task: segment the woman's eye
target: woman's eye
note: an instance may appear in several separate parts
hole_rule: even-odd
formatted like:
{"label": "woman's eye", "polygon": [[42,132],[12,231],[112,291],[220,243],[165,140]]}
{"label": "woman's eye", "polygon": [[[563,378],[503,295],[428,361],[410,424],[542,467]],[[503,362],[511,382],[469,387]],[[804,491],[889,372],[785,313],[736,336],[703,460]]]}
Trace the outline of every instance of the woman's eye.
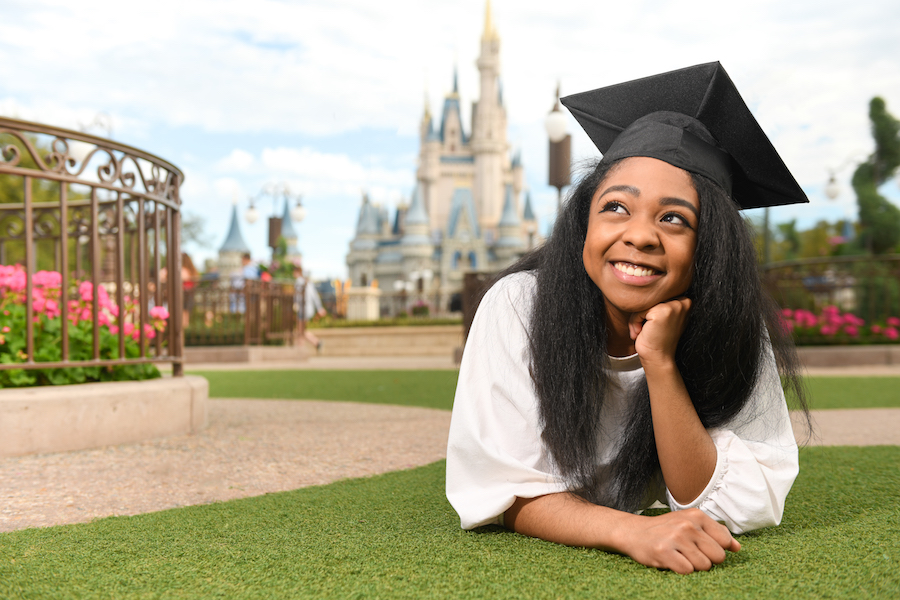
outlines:
{"label": "woman's eye", "polygon": [[611,212],[615,213],[624,214],[627,212],[624,206],[618,202],[612,201],[605,204],[602,208],[600,212]]}
{"label": "woman's eye", "polygon": [[691,226],[687,219],[680,215],[676,213],[669,213],[663,216],[662,221],[671,223],[689,228],[691,228]]}

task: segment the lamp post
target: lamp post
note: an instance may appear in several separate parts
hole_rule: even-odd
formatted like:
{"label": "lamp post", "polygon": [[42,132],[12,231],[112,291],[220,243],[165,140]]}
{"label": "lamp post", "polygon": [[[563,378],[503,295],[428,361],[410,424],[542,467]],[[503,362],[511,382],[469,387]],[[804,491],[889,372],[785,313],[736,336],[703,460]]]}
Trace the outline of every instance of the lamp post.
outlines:
{"label": "lamp post", "polygon": [[[863,151],[859,150],[848,156],[837,168],[828,168],[828,181],[825,187],[824,192],[827,198],[832,201],[836,200],[842,193],[842,187],[837,179],[837,174],[844,169],[852,164],[857,164],[866,160],[868,155]],[[841,236],[848,240],[853,237],[853,231],[851,223],[853,219],[852,208],[848,207],[846,211],[846,216],[841,234]]]}
{"label": "lamp post", "polygon": [[275,215],[276,208],[275,201],[279,196],[283,197],[285,202],[290,202],[291,198],[295,200],[295,204],[290,210],[290,216],[293,222],[299,223],[306,217],[306,210],[301,201],[302,194],[292,194],[287,183],[270,183],[265,184],[257,194],[249,199],[249,206],[244,216],[246,221],[250,224],[254,224],[261,216],[255,205],[261,197],[268,196],[272,198],[273,206],[273,214],[269,218],[269,233],[268,244],[274,251],[277,246],[277,241],[281,234],[282,219]]}
{"label": "lamp post", "polygon": [[549,157],[548,184],[556,188],[558,193],[558,211],[561,207],[562,189],[570,184],[571,138],[567,131],[567,118],[560,108],[559,97],[560,88],[557,84],[556,95],[556,101],[553,108],[545,119],[545,126],[549,140]]}

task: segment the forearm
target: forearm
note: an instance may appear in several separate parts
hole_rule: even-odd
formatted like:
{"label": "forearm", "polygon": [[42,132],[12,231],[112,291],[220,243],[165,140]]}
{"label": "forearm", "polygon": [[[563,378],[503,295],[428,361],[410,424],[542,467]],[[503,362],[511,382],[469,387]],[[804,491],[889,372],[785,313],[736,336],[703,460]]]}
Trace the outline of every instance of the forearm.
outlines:
{"label": "forearm", "polygon": [[665,483],[672,496],[681,504],[689,504],[703,492],[715,471],[717,452],[715,445],[698,416],[676,365],[672,362],[658,365],[644,365],[649,390],[654,434],[661,468]]}
{"label": "forearm", "polygon": [[656,517],[641,516],[591,504],[569,493],[556,493],[529,499],[517,498],[512,507],[506,511],[504,521],[507,527],[519,533],[566,545],[595,548],[625,554],[642,564],[652,567],[670,569],[680,573],[689,573],[696,570],[707,570],[725,560],[726,550],[739,551],[740,545],[723,526],[713,521],[699,510],[694,509],[669,513]]}
{"label": "forearm", "polygon": [[504,523],[506,527],[521,534],[571,546],[597,548],[610,551],[625,553],[624,542],[628,522],[638,517],[632,514],[592,504],[570,493],[556,493],[533,498],[517,498],[514,504],[504,513]]}

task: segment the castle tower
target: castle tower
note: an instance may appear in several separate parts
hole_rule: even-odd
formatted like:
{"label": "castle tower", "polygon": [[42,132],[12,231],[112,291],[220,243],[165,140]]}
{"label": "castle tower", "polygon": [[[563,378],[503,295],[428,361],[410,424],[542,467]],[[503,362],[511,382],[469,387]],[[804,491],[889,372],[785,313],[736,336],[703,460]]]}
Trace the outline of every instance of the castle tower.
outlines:
{"label": "castle tower", "polygon": [[425,204],[420,185],[417,185],[413,193],[413,198],[405,216],[404,228],[405,230],[400,242],[403,266],[403,274],[408,277],[411,272],[432,268],[431,260],[434,250],[429,233],[429,219],[425,209]]}
{"label": "castle tower", "polygon": [[498,225],[498,239],[494,246],[494,251],[498,259],[508,265],[515,261],[521,254],[525,246],[522,236],[522,224],[518,214],[512,185],[507,185],[505,189],[505,199],[502,215]]}
{"label": "castle tower", "polygon": [[473,196],[480,223],[485,229],[493,229],[501,216],[504,193],[504,166],[508,166],[508,146],[506,136],[506,113],[501,101],[499,81],[500,63],[499,56],[500,40],[492,20],[490,1],[486,1],[485,26],[481,41],[481,52],[476,64],[480,73],[480,97],[473,110],[473,127],[471,143],[475,166]]}
{"label": "castle tower", "polygon": [[224,242],[218,251],[218,255],[217,268],[222,277],[227,277],[236,272],[239,272],[242,266],[241,258],[243,254],[251,252],[243,238],[240,229],[236,203],[233,204],[230,225],[228,233]]}
{"label": "castle tower", "polygon": [[286,198],[285,202],[283,214],[281,218],[281,237],[285,238],[286,246],[286,259],[289,261],[299,261],[302,257],[297,245],[298,240],[298,236],[291,220],[289,203]]}
{"label": "castle tower", "polygon": [[380,231],[379,214],[378,209],[369,200],[368,195],[364,194],[357,225],[356,234],[350,245],[350,251],[347,256],[347,263],[351,280],[354,285],[365,287],[371,284],[375,277],[374,263],[377,257],[378,241]]}

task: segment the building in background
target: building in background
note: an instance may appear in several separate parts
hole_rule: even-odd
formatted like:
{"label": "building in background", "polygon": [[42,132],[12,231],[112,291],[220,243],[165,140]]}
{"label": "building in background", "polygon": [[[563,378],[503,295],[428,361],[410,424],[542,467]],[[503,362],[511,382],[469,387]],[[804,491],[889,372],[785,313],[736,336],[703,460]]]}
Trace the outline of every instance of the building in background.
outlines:
{"label": "building in background", "polygon": [[441,311],[448,308],[451,297],[462,289],[464,273],[471,271],[499,271],[512,263],[539,242],[538,227],[528,194],[523,194],[523,168],[519,155],[512,153],[507,137],[507,120],[500,79],[500,38],[493,24],[488,1],[480,55],[476,63],[480,74],[480,99],[473,103],[469,133],[462,123],[458,79],[454,72],[453,89],[445,98],[439,124],[434,123],[427,101],[420,127],[420,145],[416,185],[408,204],[401,204],[391,217],[385,207],[374,205],[364,193],[356,230],[346,259],[352,285],[367,287],[376,281],[384,292],[412,288],[418,293],[439,298]]}

